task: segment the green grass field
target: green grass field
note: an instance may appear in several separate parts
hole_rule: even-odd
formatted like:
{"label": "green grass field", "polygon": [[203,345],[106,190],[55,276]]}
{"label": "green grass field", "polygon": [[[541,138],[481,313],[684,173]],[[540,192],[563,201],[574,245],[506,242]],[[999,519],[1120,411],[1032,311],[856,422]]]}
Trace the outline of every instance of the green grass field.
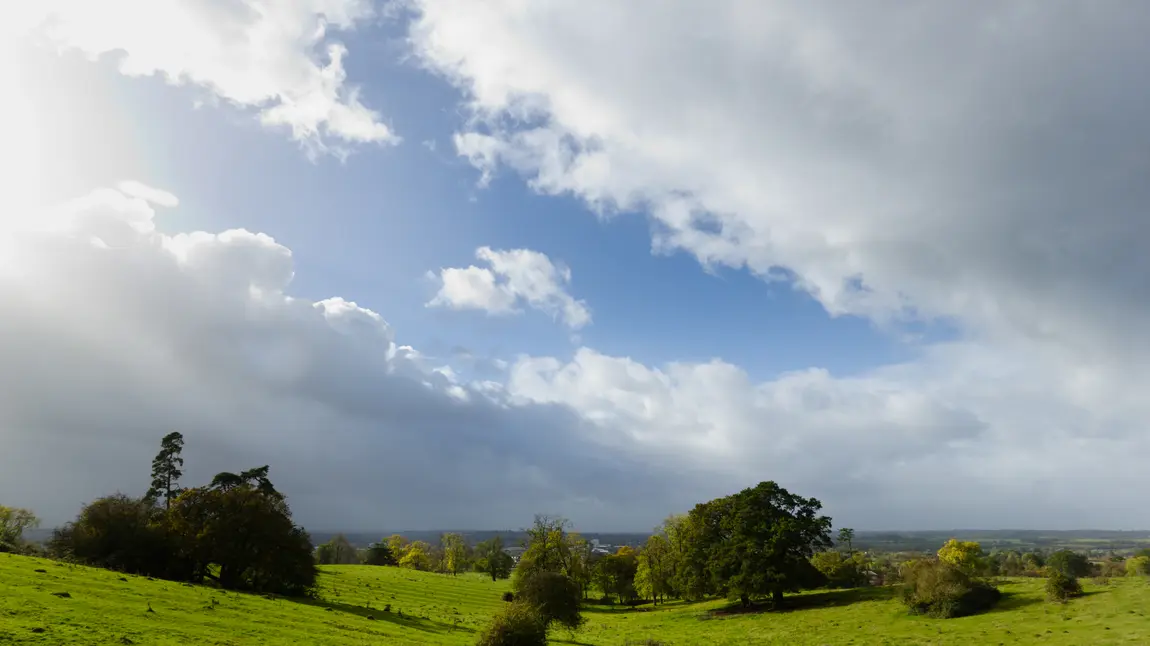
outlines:
{"label": "green grass field", "polygon": [[[477,575],[448,576],[366,566],[323,567],[319,600],[303,602],[232,593],[11,555],[0,555],[0,644],[316,644],[471,644],[478,630],[503,603],[500,598],[508,582],[494,583]],[[920,644],[941,645],[996,644],[1150,644],[1150,585],[1144,579],[1117,579],[1106,585],[1086,584],[1087,596],[1062,606],[1044,603],[1040,580],[1017,580],[1004,585],[1005,600],[992,612],[974,617],[940,620],[908,616],[889,588],[807,593],[791,597],[794,608],[783,612],[723,613],[724,603],[719,601],[623,611],[595,605],[587,608],[588,626],[574,634],[554,632],[553,643],[614,646],[649,638],[674,646],[735,644],[838,645]]]}

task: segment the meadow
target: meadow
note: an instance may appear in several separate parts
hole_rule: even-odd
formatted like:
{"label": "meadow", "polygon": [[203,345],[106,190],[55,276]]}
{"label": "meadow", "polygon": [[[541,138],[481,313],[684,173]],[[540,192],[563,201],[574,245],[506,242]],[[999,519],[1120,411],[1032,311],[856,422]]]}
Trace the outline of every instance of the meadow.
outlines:
{"label": "meadow", "polygon": [[[478,631],[502,605],[501,595],[510,585],[475,574],[453,576],[386,567],[358,566],[323,566],[318,599],[302,601],[232,592],[7,554],[0,556],[0,644],[204,644],[233,645],[472,644]],[[1044,602],[1041,579],[1013,579],[1003,583],[1004,600],[991,612],[970,617],[942,620],[910,616],[889,587],[841,591],[816,591],[790,597],[789,609],[781,612],[735,612],[722,601],[622,609],[593,605],[586,608],[587,626],[573,634],[560,630],[553,634],[551,643],[615,646],[655,639],[666,645],[775,644],[931,645],[1002,644],[1150,644],[1150,584],[1140,577],[1085,584],[1086,596],[1063,605]]]}

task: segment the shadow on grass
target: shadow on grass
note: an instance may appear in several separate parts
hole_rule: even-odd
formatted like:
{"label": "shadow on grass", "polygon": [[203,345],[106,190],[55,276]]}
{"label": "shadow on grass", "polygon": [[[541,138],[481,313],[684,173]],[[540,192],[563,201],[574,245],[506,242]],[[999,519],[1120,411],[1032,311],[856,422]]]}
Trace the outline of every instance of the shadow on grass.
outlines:
{"label": "shadow on grass", "polygon": [[715,616],[726,616],[726,615],[788,612],[820,608],[847,606],[856,603],[870,601],[884,601],[895,597],[898,589],[893,586],[883,586],[836,590],[826,590],[803,594],[784,596],[781,607],[776,608],[770,601],[755,602],[744,608],[736,603],[714,610],[711,614]]}
{"label": "shadow on grass", "polygon": [[476,632],[474,628],[463,626],[458,626],[444,622],[407,615],[402,616],[396,612],[386,612],[381,609],[375,609],[344,603],[303,598],[301,599],[291,599],[291,601],[305,605],[323,608],[355,615],[365,618],[370,617],[376,621],[384,621],[403,627],[431,633],[448,633],[456,631],[472,633]]}
{"label": "shadow on grass", "polygon": [[1001,597],[995,605],[984,613],[978,614],[989,614],[1005,612],[1009,612],[1033,605],[1045,603],[1042,598],[1027,596],[1014,592],[1003,592]]}

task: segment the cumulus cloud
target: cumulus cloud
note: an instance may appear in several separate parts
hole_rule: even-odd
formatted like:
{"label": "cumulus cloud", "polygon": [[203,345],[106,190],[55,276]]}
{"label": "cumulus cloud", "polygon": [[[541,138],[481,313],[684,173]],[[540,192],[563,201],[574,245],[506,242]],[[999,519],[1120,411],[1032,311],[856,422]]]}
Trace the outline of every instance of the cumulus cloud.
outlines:
{"label": "cumulus cloud", "polygon": [[[653,366],[580,347],[570,358],[520,356],[491,378],[469,383],[456,369],[401,343],[383,315],[344,297],[305,301],[289,294],[294,273],[291,251],[266,234],[244,231],[164,233],[151,202],[107,188],[63,205],[47,225],[17,232],[20,271],[0,274],[0,487],[14,504],[33,507],[51,523],[63,521],[84,501],[109,491],[141,492],[160,436],[177,429],[187,437],[188,483],[205,482],[215,472],[271,463],[274,482],[288,494],[300,520],[313,529],[500,528],[523,526],[534,512],[564,513],[585,529],[645,530],[667,514],[767,478],[822,500],[839,523],[868,528],[980,526],[1144,526],[1130,515],[1148,481],[1136,457],[1150,448],[1140,424],[1150,413],[1143,394],[1150,385],[1146,370],[1129,366],[1123,374],[1052,354],[1036,342],[991,348],[967,341],[932,346],[921,360],[841,378],[815,368],[756,382],[739,366],[721,360]],[[48,471],[54,486],[41,486]]]}
{"label": "cumulus cloud", "polygon": [[1150,53],[1143,31],[1150,26],[1150,9],[1088,6],[1070,2],[943,2],[913,7],[891,2],[849,9],[836,2],[768,3],[743,0],[663,4],[629,3],[418,0],[411,38],[418,56],[465,91],[474,119],[455,139],[458,151],[487,175],[505,168],[523,174],[540,193],[576,195],[598,210],[646,211],[656,223],[655,248],[688,251],[704,263],[744,267],[762,276],[789,276],[834,314],[858,314],[886,322],[921,318],[954,321],[972,334],[1037,338],[1088,356],[1124,354],[1131,343],[1148,348],[1137,331],[1150,322],[1147,303],[1150,263],[1141,248],[1147,233],[1150,95],[1136,62]]}
{"label": "cumulus cloud", "polygon": [[26,16],[19,22],[27,27],[39,26],[57,47],[79,50],[92,57],[113,53],[119,57],[121,72],[131,76],[161,74],[172,84],[192,83],[237,106],[254,109],[263,125],[286,129],[312,152],[346,153],[348,145],[370,143],[396,143],[398,139],[381,115],[361,102],[358,87],[348,84],[343,61],[349,50],[333,37],[374,17],[371,0],[304,0],[288,2],[269,0],[202,1],[192,0],[114,0],[96,3],[83,0],[49,0],[37,4],[37,21]]}
{"label": "cumulus cloud", "polygon": [[560,319],[571,329],[579,329],[591,322],[591,314],[585,302],[568,294],[567,287],[571,281],[570,268],[555,265],[546,254],[528,249],[493,250],[488,247],[479,247],[475,256],[489,267],[443,268],[438,275],[431,274],[440,284],[439,290],[428,306],[467,310],[481,310],[494,315],[520,313],[522,304]]}

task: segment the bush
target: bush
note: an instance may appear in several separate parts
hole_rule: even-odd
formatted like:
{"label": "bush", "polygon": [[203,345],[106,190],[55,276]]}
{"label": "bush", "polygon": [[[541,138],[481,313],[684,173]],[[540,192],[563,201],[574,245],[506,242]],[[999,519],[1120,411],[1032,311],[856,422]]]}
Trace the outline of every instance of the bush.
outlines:
{"label": "bush", "polygon": [[1109,560],[1110,561],[1103,562],[1101,567],[1100,576],[1109,578],[1110,577],[1118,577],[1126,575],[1126,563],[1122,560],[1117,561]]}
{"label": "bush", "polygon": [[1053,602],[1058,602],[1063,603],[1072,598],[1082,596],[1083,592],[1081,585],[1076,577],[1060,571],[1052,571],[1046,581],[1045,588],[1047,600]]}
{"label": "bush", "polygon": [[825,551],[814,554],[810,559],[811,563],[826,579],[828,588],[852,588],[864,586],[868,584],[867,570],[863,555],[859,552],[847,558],[837,551]]}
{"label": "bush", "polygon": [[51,554],[58,558],[98,567],[136,574],[165,578],[180,578],[179,565],[172,557],[175,547],[162,527],[162,512],[149,501],[117,494],[98,499],[83,507],[76,520],[55,530],[48,547]]}
{"label": "bush", "polygon": [[547,623],[536,609],[524,603],[515,602],[511,604],[494,616],[492,622],[480,635],[476,646],[547,646]]}
{"label": "bush", "polygon": [[581,588],[570,578],[559,573],[539,571],[516,580],[515,599],[536,609],[547,625],[556,622],[573,630],[581,626],[584,620],[580,612],[582,600]]}
{"label": "bush", "polygon": [[502,600],[505,602],[515,602],[515,596],[513,592],[509,591],[505,591],[502,595]]}
{"label": "bush", "polygon": [[944,562],[933,560],[924,560],[906,563],[903,570],[902,599],[912,613],[939,618],[949,618],[969,615],[991,608],[1001,597],[999,590],[986,582],[972,577],[956,567]]}
{"label": "bush", "polygon": [[1125,572],[1127,576],[1145,576],[1150,574],[1150,557],[1144,556],[1133,556],[1125,561]]}

